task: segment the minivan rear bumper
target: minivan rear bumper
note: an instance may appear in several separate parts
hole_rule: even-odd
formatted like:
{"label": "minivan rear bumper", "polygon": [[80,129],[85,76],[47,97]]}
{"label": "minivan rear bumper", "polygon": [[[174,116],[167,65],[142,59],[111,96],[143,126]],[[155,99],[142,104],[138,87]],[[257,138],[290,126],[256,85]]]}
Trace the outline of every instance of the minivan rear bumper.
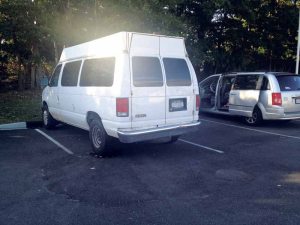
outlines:
{"label": "minivan rear bumper", "polygon": [[265,112],[263,116],[264,119],[267,120],[293,120],[300,119],[300,112],[298,112],[286,113],[282,112],[283,110],[280,112],[276,113],[267,113]]}
{"label": "minivan rear bumper", "polygon": [[149,140],[165,137],[168,137],[180,135],[191,132],[194,132],[198,130],[198,127],[200,124],[199,120],[198,122],[194,122],[192,123],[179,125],[169,126],[164,127],[147,129],[130,131],[120,131],[120,129],[117,133],[120,141],[124,143],[130,143]]}

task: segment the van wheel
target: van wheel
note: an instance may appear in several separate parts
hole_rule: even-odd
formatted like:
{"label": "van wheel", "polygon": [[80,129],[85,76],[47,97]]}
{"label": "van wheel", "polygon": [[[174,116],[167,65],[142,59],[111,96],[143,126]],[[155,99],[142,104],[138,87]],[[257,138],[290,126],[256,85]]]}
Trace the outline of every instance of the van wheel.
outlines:
{"label": "van wheel", "polygon": [[42,111],[43,124],[46,129],[50,129],[55,127],[58,123],[58,121],[53,118],[48,109],[48,106],[46,105],[44,105]]}
{"label": "van wheel", "polygon": [[91,142],[93,151],[96,155],[100,156],[104,156],[107,152],[107,146],[109,138],[100,120],[96,119],[95,119],[90,122],[90,124],[89,137]]}
{"label": "van wheel", "polygon": [[170,144],[174,143],[178,140],[180,136],[171,136],[171,139],[170,140],[166,142],[166,144]]}
{"label": "van wheel", "polygon": [[258,125],[262,122],[263,118],[262,119],[262,114],[259,108],[255,108],[253,112],[251,117],[245,117],[245,121],[248,125],[252,125],[253,126]]}

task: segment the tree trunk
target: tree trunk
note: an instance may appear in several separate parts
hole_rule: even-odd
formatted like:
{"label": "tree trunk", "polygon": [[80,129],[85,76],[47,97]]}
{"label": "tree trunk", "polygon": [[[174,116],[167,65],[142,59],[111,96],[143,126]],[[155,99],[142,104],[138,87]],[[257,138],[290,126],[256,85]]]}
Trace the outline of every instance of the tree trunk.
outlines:
{"label": "tree trunk", "polygon": [[22,64],[20,58],[21,57],[17,57],[18,67],[18,89],[19,91],[23,91],[24,89],[24,74],[22,70]]}
{"label": "tree trunk", "polygon": [[33,64],[31,64],[31,80],[30,85],[31,89],[37,88],[36,87],[36,70],[37,70],[35,65]]}
{"label": "tree trunk", "polygon": [[57,45],[55,41],[53,41],[54,55],[55,59],[55,63],[59,62],[58,61],[58,52]]}

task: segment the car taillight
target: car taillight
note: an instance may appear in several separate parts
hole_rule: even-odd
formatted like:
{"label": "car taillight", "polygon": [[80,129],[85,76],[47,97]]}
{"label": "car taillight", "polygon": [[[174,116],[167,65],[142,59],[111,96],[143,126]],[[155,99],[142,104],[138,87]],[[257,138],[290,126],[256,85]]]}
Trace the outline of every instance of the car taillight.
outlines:
{"label": "car taillight", "polygon": [[272,93],[272,105],[276,105],[281,106],[282,104],[282,102],[281,93]]}
{"label": "car taillight", "polygon": [[196,95],[196,111],[199,111],[200,105],[200,96],[198,95]]}
{"label": "car taillight", "polygon": [[116,98],[116,113],[117,117],[128,117],[129,115],[129,99],[127,98]]}

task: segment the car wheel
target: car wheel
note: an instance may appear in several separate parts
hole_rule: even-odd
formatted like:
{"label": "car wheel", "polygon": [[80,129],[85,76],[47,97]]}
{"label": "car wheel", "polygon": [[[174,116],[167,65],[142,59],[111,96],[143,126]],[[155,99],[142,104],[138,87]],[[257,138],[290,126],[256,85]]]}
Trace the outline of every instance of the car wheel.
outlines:
{"label": "car wheel", "polygon": [[263,118],[262,119],[262,114],[259,108],[255,108],[253,112],[251,117],[245,117],[245,121],[248,125],[252,125],[253,126],[258,125],[262,122]]}
{"label": "car wheel", "polygon": [[90,122],[90,124],[89,137],[91,142],[92,148],[94,153],[99,156],[106,156],[104,155],[108,152],[107,148],[107,145],[109,140],[109,136],[107,135],[105,130],[100,120],[99,119],[95,119]]}
{"label": "car wheel", "polygon": [[44,105],[42,111],[43,124],[46,129],[50,129],[55,127],[58,123],[58,121],[53,118],[48,109],[47,105]]}

